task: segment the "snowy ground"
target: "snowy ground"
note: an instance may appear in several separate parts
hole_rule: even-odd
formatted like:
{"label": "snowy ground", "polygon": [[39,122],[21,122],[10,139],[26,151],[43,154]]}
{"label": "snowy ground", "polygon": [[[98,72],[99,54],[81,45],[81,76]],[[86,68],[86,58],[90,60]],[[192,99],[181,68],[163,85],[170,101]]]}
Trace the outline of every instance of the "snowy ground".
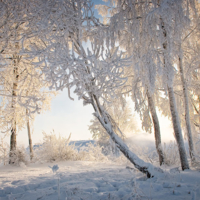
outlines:
{"label": "snowy ground", "polygon": [[[165,170],[165,174],[158,178],[146,179],[141,173],[127,168],[123,165],[118,165],[111,163],[102,163],[86,161],[68,161],[51,164],[32,164],[28,166],[14,167],[10,166],[0,167],[0,200],[48,200],[57,200],[59,191],[58,182],[58,173],[60,177],[60,200],[129,200],[135,199],[156,200],[200,200],[200,171],[196,171],[188,170],[184,172],[180,172],[175,169]],[[57,165],[60,167],[56,175],[49,166]]]}

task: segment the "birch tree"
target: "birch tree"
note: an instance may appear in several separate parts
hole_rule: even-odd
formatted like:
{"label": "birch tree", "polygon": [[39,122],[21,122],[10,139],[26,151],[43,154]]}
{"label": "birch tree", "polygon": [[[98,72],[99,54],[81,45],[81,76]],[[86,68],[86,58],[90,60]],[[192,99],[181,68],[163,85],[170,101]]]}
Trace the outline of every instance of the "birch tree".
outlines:
{"label": "birch tree", "polygon": [[[121,33],[130,33],[134,34],[134,38],[128,38],[130,39],[129,43],[135,43],[135,46],[143,44],[144,50],[135,53],[139,60],[135,70],[136,71],[145,70],[147,79],[146,83],[151,91],[154,91],[157,78],[162,76],[162,86],[168,95],[169,102],[174,130],[179,150],[182,169],[188,169],[189,167],[186,155],[180,123],[173,87],[174,74],[175,70],[174,65],[175,59],[179,54],[176,44],[180,37],[182,32],[189,22],[189,13],[195,6],[195,2],[187,0],[173,1],[164,0],[160,1],[147,1],[143,2],[139,1],[123,1],[115,1],[117,5],[113,11],[114,15],[110,19],[111,26],[110,35],[111,44],[114,39]],[[131,28],[124,28],[124,20],[128,25],[129,23]],[[142,33],[136,30],[142,30]]]}
{"label": "birch tree", "polygon": [[191,116],[195,111],[195,105],[193,108],[190,102],[194,102],[194,100],[189,100],[194,98],[191,97],[194,96],[198,96],[197,93],[199,93],[196,89],[199,85],[197,76],[199,69],[199,51],[198,47],[199,45],[197,41],[198,41],[199,37],[199,30],[198,23],[199,25],[199,20],[198,16],[199,12],[195,12],[190,14],[192,16],[189,18],[193,19],[191,25],[182,33],[181,40],[178,44],[180,53],[178,63],[181,79],[183,90],[183,100],[185,111],[185,121],[187,133],[187,137],[189,146],[189,151],[192,162],[195,162],[195,150],[193,142],[193,138],[191,122]]}
{"label": "birch tree", "polygon": [[39,112],[42,108],[40,107],[47,108],[46,103],[48,104],[47,100],[51,94],[44,89],[49,85],[44,79],[44,77],[41,73],[40,69],[36,69],[31,63],[34,61],[26,59],[28,58],[24,55],[20,55],[20,51],[22,47],[21,42],[23,35],[26,31],[25,20],[23,20],[26,12],[27,8],[29,2],[22,1],[18,1],[1,1],[0,4],[1,15],[0,22],[0,63],[1,89],[0,93],[1,99],[1,116],[0,124],[2,132],[6,133],[11,132],[10,145],[10,158],[13,156],[17,146],[16,137],[17,133],[17,129],[19,130],[23,128],[26,123],[27,119],[32,114],[31,119],[35,119],[33,113]]}
{"label": "birch tree", "polygon": [[[125,58],[118,48],[110,48],[105,46],[105,37],[103,33],[97,29],[101,25],[97,19],[93,17],[92,6],[90,1],[57,1],[47,0],[45,1],[31,1],[29,11],[24,18],[29,20],[26,32],[23,39],[24,45],[27,40],[31,41],[30,46],[21,48],[24,55],[28,54],[30,58],[37,59],[34,63],[37,68],[41,68],[46,77],[46,81],[51,81],[51,89],[61,90],[67,87],[70,100],[74,98],[71,97],[71,90],[75,88],[74,93],[78,95],[79,99],[83,99],[84,104],[90,104],[94,109],[94,114],[112,139],[125,156],[133,163],[136,168],[150,177],[155,175],[155,168],[150,164],[143,161],[132,152],[128,148],[120,138],[116,134],[114,130],[114,125],[109,114],[105,109],[103,105],[108,99],[117,98],[117,94],[116,90],[123,86],[127,80],[124,76],[124,68],[130,64],[129,59]],[[83,42],[90,38],[91,49],[85,48]],[[92,29],[99,33],[97,37],[93,39],[93,32],[89,31]]]}
{"label": "birch tree", "polygon": [[[178,145],[181,163],[182,169],[189,169],[189,165],[188,163],[184,145],[180,123],[174,94],[173,85],[173,71],[174,71],[172,67],[173,65],[173,58],[170,56],[172,52],[170,45],[173,45],[174,39],[179,36],[175,35],[174,36],[173,40],[172,38],[172,41],[170,35],[173,34],[168,31],[167,30],[168,27],[173,25],[175,25],[170,22],[169,23],[169,18],[167,21],[163,19],[163,15],[162,17],[160,17],[160,28],[163,39],[164,39],[161,44],[163,48],[163,67],[168,70],[166,71],[167,75],[166,79],[167,83],[167,90],[170,104],[170,108],[172,117],[173,126],[177,143]],[[176,4],[175,6],[169,2],[166,1],[166,4],[164,1],[164,5],[165,7],[165,4],[167,9],[164,10],[168,10],[167,6],[168,7],[171,7],[173,10],[173,12],[175,19],[178,18],[178,21],[175,21],[175,23],[182,22],[181,18],[184,17],[184,13],[182,9],[181,1]],[[175,31],[179,32],[182,31],[183,25],[183,23],[179,30],[174,29],[174,35]],[[158,8],[160,8],[160,2],[158,2]],[[180,11],[178,15],[176,15],[176,11]],[[175,28],[176,24],[175,26],[172,26]]]}
{"label": "birch tree", "polygon": [[[11,130],[10,149],[10,153],[11,151],[10,157],[12,157],[12,152],[16,151],[17,144],[16,140],[17,130],[22,130],[26,124],[29,131],[28,136],[29,134],[29,140],[31,140],[29,119],[34,120],[36,113],[31,114],[29,109],[23,105],[23,100],[16,101],[17,98],[21,98],[26,97],[24,98],[31,100],[28,98],[34,96],[41,100],[39,102],[37,99],[37,106],[40,107],[40,110],[45,110],[49,108],[49,103],[53,94],[45,89],[49,84],[44,82],[44,81],[38,72],[36,72],[34,66],[27,62],[24,62],[22,58],[18,63],[17,73],[15,65],[11,66],[7,66],[9,67],[1,73],[4,85],[1,85],[1,99],[2,101],[0,105],[2,111],[0,116],[1,118],[0,124],[2,132],[8,134]],[[34,102],[29,102],[29,107],[35,107]],[[31,151],[31,142],[29,142],[30,151]],[[30,154],[32,159],[32,153]],[[27,104],[27,102],[24,103]]]}
{"label": "birch tree", "polygon": [[[142,122],[142,126],[146,131],[151,133],[152,125],[153,123],[154,129],[155,143],[157,152],[159,156],[160,165],[164,164],[164,156],[161,143],[161,138],[160,127],[155,105],[154,102],[154,93],[156,85],[155,83],[157,73],[156,68],[156,63],[153,61],[157,58],[157,54],[154,50],[150,50],[151,42],[147,40],[147,36],[143,27],[144,26],[143,22],[146,14],[150,11],[151,5],[145,6],[145,2],[136,1],[132,1],[132,5],[128,5],[127,1],[115,1],[111,5],[115,7],[110,10],[111,15],[109,27],[110,36],[111,44],[113,39],[117,39],[120,45],[129,56],[132,56],[132,67],[128,69],[129,73],[129,77],[132,98],[135,104],[135,109],[140,115]],[[96,7],[99,8],[100,13],[105,17],[109,8],[110,7],[100,5]],[[131,6],[131,9],[128,7]]]}
{"label": "birch tree", "polygon": [[150,93],[147,85],[143,83],[142,79],[139,74],[133,72],[131,73],[136,74],[132,80],[132,89],[131,94],[133,102],[134,100],[135,106],[135,110],[140,114],[140,118],[142,122],[142,128],[147,132],[151,133],[152,131],[152,124],[154,128],[155,145],[159,158],[160,165],[164,164],[164,154],[162,149],[161,140],[161,135],[160,126],[158,118],[155,104],[155,100],[158,95],[157,92],[151,93]]}

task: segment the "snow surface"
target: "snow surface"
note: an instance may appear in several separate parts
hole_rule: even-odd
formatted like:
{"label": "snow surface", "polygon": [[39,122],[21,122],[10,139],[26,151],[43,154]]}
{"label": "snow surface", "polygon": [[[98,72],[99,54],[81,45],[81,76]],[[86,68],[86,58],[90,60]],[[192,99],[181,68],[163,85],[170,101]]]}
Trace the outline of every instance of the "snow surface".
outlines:
{"label": "snow surface", "polygon": [[[29,166],[21,165],[21,167],[6,166],[0,167],[0,200],[57,200],[59,197],[59,190],[60,192],[60,200],[108,200],[106,199],[119,200],[145,199],[152,200],[200,200],[200,171],[187,170],[183,172],[178,170],[178,168],[169,169],[165,169],[165,173],[162,177],[158,177],[150,179],[146,179],[144,175],[137,171],[124,165],[118,165],[115,163],[105,163],[86,161],[67,161],[62,162],[43,164],[30,164]],[[52,168],[57,169],[52,171]]]}

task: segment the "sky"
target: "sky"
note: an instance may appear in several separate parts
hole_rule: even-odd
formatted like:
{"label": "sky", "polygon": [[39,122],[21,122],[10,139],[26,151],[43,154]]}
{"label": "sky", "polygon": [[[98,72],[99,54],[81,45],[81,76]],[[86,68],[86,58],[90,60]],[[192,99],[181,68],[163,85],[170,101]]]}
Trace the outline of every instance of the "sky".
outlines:
{"label": "sky", "polygon": [[[42,132],[49,134],[54,130],[55,133],[65,137],[68,137],[71,132],[71,140],[85,140],[92,139],[92,136],[89,131],[88,127],[93,116],[93,110],[91,105],[83,106],[82,100],[78,100],[75,94],[72,94],[72,96],[75,100],[73,101],[68,98],[68,94],[66,90],[62,91],[52,101],[51,110],[45,112],[37,115],[35,120],[31,127],[31,129],[33,144],[42,143]],[[162,134],[162,140],[165,141],[174,140],[170,121],[163,117],[159,114],[160,123]],[[28,146],[28,136],[26,126],[22,131],[18,132],[17,141],[18,145]],[[154,140],[154,135],[152,134],[146,133],[145,134],[143,130],[140,134],[130,133],[129,135],[133,137],[140,137],[141,140],[145,139],[146,140]],[[103,1],[99,0],[93,0],[94,4],[99,4]],[[137,117],[139,127],[141,123]],[[9,142],[9,136],[5,141]],[[96,10],[94,15],[98,15]],[[132,106],[133,110],[134,108],[133,104]]]}
{"label": "sky", "polygon": [[[92,136],[88,129],[89,124],[90,126],[90,121],[93,117],[92,113],[94,112],[91,105],[83,106],[82,100],[78,100],[75,94],[70,95],[76,99],[73,101],[68,98],[68,94],[66,90],[62,91],[53,99],[52,98],[51,110],[45,112],[37,115],[35,120],[31,128],[33,144],[42,143],[42,132],[49,134],[54,130],[55,133],[60,135],[64,137],[68,137],[71,132],[71,140],[87,140],[92,139]],[[158,112],[159,117],[162,136],[162,142],[167,142],[174,139],[173,132],[170,121],[159,113]],[[150,134],[143,131],[136,133],[134,131],[127,136],[130,137],[141,140],[141,141],[146,140],[154,141],[154,133]],[[25,127],[22,131],[18,132],[17,139],[18,145],[22,145],[26,147],[28,146],[28,139],[27,128]],[[142,126],[138,116],[136,115],[139,127]],[[134,105],[135,104],[131,103],[132,108],[134,113]]]}
{"label": "sky", "polygon": [[[92,107],[87,106],[83,106],[82,100],[78,100],[75,94],[70,95],[76,100],[73,101],[68,98],[68,93],[65,89],[64,91],[59,93],[52,101],[51,106],[51,110],[45,112],[37,115],[32,127],[31,128],[32,138],[34,144],[42,142],[42,132],[49,134],[54,130],[55,133],[65,137],[68,137],[71,132],[71,140],[85,140],[92,139],[90,132],[88,130],[88,126],[92,117],[93,112]],[[24,130],[20,131],[17,137],[18,139],[18,143],[20,144],[28,145],[28,141],[27,130],[25,126]]]}

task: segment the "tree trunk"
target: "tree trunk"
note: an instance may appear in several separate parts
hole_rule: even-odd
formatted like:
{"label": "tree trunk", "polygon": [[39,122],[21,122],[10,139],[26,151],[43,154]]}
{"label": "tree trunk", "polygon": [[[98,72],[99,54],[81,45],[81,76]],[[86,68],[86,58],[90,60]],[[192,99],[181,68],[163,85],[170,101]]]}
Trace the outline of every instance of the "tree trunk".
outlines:
{"label": "tree trunk", "polygon": [[[11,129],[10,147],[9,162],[9,164],[14,164],[14,160],[12,158],[16,155],[14,155],[15,153],[17,144],[16,139],[16,123],[17,125],[16,118],[16,100],[17,96],[18,82],[19,77],[18,70],[18,66],[21,56],[19,56],[17,52],[13,55],[13,66],[14,64],[13,75],[14,81],[13,81],[12,98],[12,103],[11,107],[13,110],[13,120],[11,126],[12,126]],[[15,46],[16,51],[19,50],[19,43],[17,42],[16,41]]]}
{"label": "tree trunk", "polygon": [[182,59],[183,58],[179,57],[179,67],[181,78],[183,90],[184,98],[185,115],[186,126],[187,130],[187,135],[189,147],[189,151],[191,159],[194,163],[195,160],[195,154],[192,135],[190,119],[189,106],[188,93],[187,86],[184,76],[182,61]]}
{"label": "tree trunk", "polygon": [[[15,112],[16,100],[17,92],[16,92],[18,85],[17,83],[19,75],[18,77],[18,68],[16,67],[14,67],[13,74],[14,72],[14,77],[15,79],[13,83],[12,100],[12,106],[11,106],[13,110],[13,119],[11,131],[10,144],[10,149],[9,160],[9,164],[14,164],[14,162],[12,158],[15,156],[14,153],[16,149],[17,142],[16,141],[16,119]],[[14,61],[14,65],[16,66],[17,65],[17,61],[16,59],[18,58],[13,57]]]}
{"label": "tree trunk", "polygon": [[10,147],[9,160],[9,164],[14,164],[14,160],[13,157],[15,156],[16,144],[17,144],[16,141],[16,120],[12,126],[11,132],[10,143]]}
{"label": "tree trunk", "polygon": [[120,150],[129,161],[141,172],[147,175],[148,178],[154,177],[158,172],[163,172],[160,168],[156,168],[156,167],[149,163],[147,163],[140,159],[137,155],[130,151],[130,150],[128,147],[122,140],[113,130],[112,125],[104,108],[100,105],[99,100],[93,94],[94,98],[92,101],[92,104],[95,111],[95,114],[94,114],[105,129],[109,135],[110,137],[115,143]]}
{"label": "tree trunk", "polygon": [[[178,146],[180,158],[182,170],[189,169],[189,166],[186,153],[183,139],[182,132],[180,125],[180,122],[177,109],[174,93],[173,88],[173,83],[168,83],[167,86],[169,99],[171,115],[172,116],[172,120],[175,136]],[[164,38],[167,38],[167,34],[163,20],[160,17],[161,23],[161,30],[162,28]],[[164,51],[167,51],[167,39],[166,40],[163,44],[162,43]],[[166,58],[164,53],[163,58],[164,67],[166,67]],[[158,6],[160,2],[158,0]],[[168,80],[169,82],[169,78],[168,76]]]}
{"label": "tree trunk", "polygon": [[30,160],[34,159],[33,158],[33,151],[32,140],[30,130],[30,125],[29,120],[28,111],[26,108],[27,122],[27,128],[29,143],[30,156]]}
{"label": "tree trunk", "polygon": [[178,146],[180,157],[181,164],[182,168],[182,170],[189,169],[189,166],[185,149],[182,133],[180,125],[180,122],[177,109],[176,106],[175,98],[173,88],[169,86],[168,87],[168,95],[169,97],[170,107],[172,118],[173,126],[175,134],[175,136]]}
{"label": "tree trunk", "polygon": [[159,159],[160,165],[164,164],[164,154],[162,149],[161,140],[160,128],[159,121],[157,115],[156,110],[152,96],[147,89],[148,104],[150,109],[150,110],[153,122],[154,128],[155,143],[157,152],[159,156]]}
{"label": "tree trunk", "polygon": [[199,104],[199,135],[200,133],[200,96],[198,96]]}

